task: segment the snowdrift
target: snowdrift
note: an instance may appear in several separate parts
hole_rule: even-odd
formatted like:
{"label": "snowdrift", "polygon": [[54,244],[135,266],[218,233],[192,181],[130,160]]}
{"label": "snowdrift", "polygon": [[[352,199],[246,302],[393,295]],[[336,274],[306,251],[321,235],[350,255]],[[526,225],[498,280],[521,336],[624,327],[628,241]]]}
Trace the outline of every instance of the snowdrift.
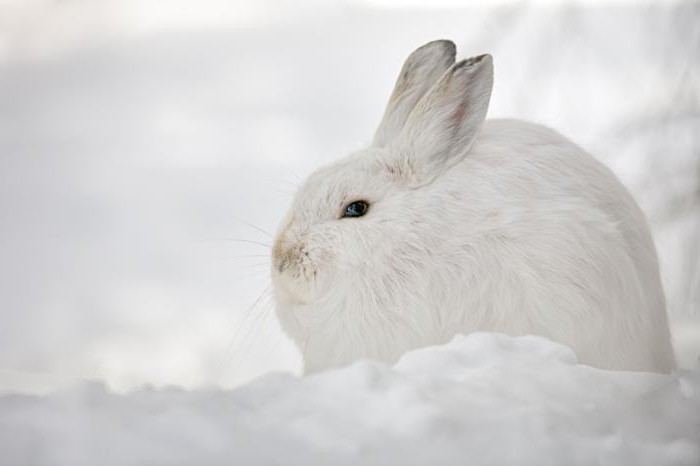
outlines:
{"label": "snowdrift", "polygon": [[454,339],[450,344],[410,352],[392,367],[368,361],[302,379],[287,374],[271,374],[230,392],[217,390],[142,389],[126,396],[111,394],[103,385],[91,383],[44,397],[9,395],[0,398],[0,457],[5,465],[257,465],[370,464],[375,465],[492,464],[573,465],[577,464],[700,465],[700,372],[686,372],[670,375],[605,371],[578,365],[572,350],[539,337],[510,338],[502,335],[481,333]]}

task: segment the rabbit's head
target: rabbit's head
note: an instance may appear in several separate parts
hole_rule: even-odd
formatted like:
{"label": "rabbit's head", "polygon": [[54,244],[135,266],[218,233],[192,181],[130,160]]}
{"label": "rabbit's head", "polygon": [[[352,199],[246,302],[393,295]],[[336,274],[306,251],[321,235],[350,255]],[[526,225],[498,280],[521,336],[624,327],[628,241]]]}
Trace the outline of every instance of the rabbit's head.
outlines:
{"label": "rabbit's head", "polygon": [[417,345],[416,339],[432,325],[430,311],[423,299],[426,279],[421,272],[423,265],[433,260],[431,252],[434,241],[439,241],[441,206],[422,193],[439,183],[442,175],[466,156],[485,119],[491,92],[493,72],[491,56],[483,55],[455,63],[455,45],[449,41],[435,41],[420,47],[409,56],[400,73],[383,118],[370,147],[320,169],[310,176],[297,193],[289,212],[279,229],[273,246],[272,269],[277,314],[284,328],[305,354],[307,370],[319,369],[365,356],[376,356]]}

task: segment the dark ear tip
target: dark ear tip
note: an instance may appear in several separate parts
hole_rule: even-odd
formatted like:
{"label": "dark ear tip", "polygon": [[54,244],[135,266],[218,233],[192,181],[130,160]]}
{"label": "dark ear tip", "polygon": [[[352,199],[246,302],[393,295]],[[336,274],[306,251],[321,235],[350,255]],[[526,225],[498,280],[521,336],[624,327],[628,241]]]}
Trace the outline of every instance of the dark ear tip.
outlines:
{"label": "dark ear tip", "polygon": [[477,56],[462,60],[458,62],[454,66],[455,70],[463,68],[468,68],[473,67],[477,65],[484,65],[492,63],[493,59],[490,54],[483,54]]}

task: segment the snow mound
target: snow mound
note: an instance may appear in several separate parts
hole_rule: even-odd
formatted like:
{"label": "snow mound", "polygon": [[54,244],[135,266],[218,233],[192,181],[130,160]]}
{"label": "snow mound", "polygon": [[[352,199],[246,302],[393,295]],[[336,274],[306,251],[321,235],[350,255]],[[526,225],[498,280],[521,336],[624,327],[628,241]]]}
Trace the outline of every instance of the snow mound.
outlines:
{"label": "snow mound", "polygon": [[103,385],[90,383],[45,397],[10,395],[0,398],[0,456],[7,465],[199,465],[426,464],[529,464],[546,465],[601,464],[700,465],[700,372],[683,372],[671,375],[606,371],[578,365],[572,350],[539,337],[512,338],[496,334],[477,333],[467,337],[459,336],[447,345],[409,352],[393,367],[366,361],[341,369],[303,378],[275,373],[228,392],[215,390],[143,389],[122,397],[108,392]]}

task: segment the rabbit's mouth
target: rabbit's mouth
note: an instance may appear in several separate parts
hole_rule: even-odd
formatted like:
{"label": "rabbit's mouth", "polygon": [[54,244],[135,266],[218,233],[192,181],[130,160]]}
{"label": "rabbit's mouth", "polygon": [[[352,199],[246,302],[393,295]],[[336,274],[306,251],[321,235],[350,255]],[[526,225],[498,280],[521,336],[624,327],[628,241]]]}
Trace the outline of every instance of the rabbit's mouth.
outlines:
{"label": "rabbit's mouth", "polygon": [[307,304],[311,300],[314,277],[316,276],[316,272],[307,255],[287,255],[285,256],[273,256],[272,267],[272,274],[273,284],[276,290],[278,300],[294,305],[300,305]]}

